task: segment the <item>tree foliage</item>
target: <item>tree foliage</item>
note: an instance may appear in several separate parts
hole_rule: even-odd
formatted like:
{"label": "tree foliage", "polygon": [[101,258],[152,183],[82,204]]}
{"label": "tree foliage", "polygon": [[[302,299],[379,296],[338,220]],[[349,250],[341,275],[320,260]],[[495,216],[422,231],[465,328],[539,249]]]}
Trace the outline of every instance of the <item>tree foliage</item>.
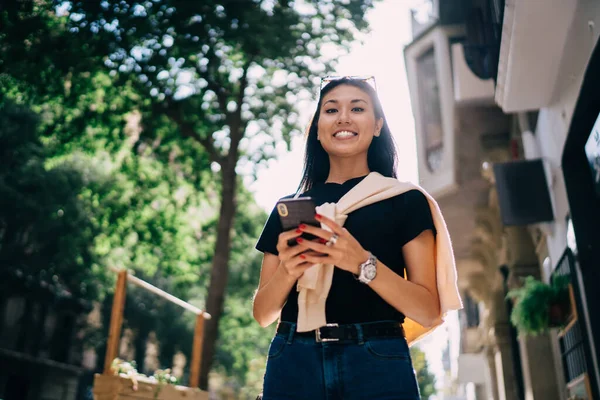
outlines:
{"label": "tree foliage", "polygon": [[[83,31],[105,37],[110,53],[105,63],[120,80],[132,82],[137,91],[152,102],[150,109],[153,116],[164,115],[172,121],[181,137],[194,139],[209,156],[210,161],[220,168],[220,207],[216,241],[207,296],[207,309],[214,317],[206,326],[201,386],[206,388],[208,373],[213,359],[228,278],[233,220],[236,213],[237,170],[246,165],[255,166],[273,156],[278,142],[290,143],[290,134],[298,131],[297,118],[293,106],[314,82],[311,77],[330,68],[330,61],[323,58],[322,50],[331,44],[347,45],[352,38],[355,29],[365,27],[364,14],[371,4],[370,0],[349,0],[342,3],[331,1],[305,1],[298,4],[290,1],[231,1],[179,2],[169,0],[140,2],[123,0],[117,3],[83,1],[70,3],[70,29],[75,33]],[[142,135],[154,136],[154,129],[144,129]]]}
{"label": "tree foliage", "polygon": [[93,299],[98,295],[103,274],[93,268],[96,258],[91,245],[93,239],[99,232],[90,216],[90,205],[79,196],[82,189],[94,178],[68,161],[57,163],[50,168],[45,167],[48,160],[47,153],[40,140],[37,127],[38,119],[32,112],[11,102],[0,103],[0,210],[0,261],[5,273],[9,268],[12,273],[36,285],[61,285],[66,293],[80,298]]}
{"label": "tree foliage", "polygon": [[[319,81],[314,76],[327,72],[331,66],[321,50],[331,49],[335,44],[348,45],[355,29],[365,29],[364,13],[372,5],[370,0],[326,1],[217,1],[187,2],[166,0],[106,2],[72,2],[70,11],[71,30],[105,37],[110,51],[105,64],[123,79],[131,79],[139,90],[176,123],[184,136],[193,137],[210,153],[213,161],[223,164],[230,153],[236,163],[240,149],[242,162],[250,161],[259,162],[274,155],[275,148],[282,139],[289,143],[290,134],[298,129],[295,105],[298,98]],[[256,137],[258,144],[249,142]]]}
{"label": "tree foliage", "polygon": [[[41,0],[10,2],[0,8],[0,46],[5,56],[0,61],[0,92],[20,104],[26,105],[41,116],[40,139],[48,155],[45,167],[48,172],[61,165],[72,165],[84,176],[93,176],[71,192],[87,207],[91,234],[79,236],[91,247],[90,270],[104,271],[107,266],[129,267],[148,280],[187,299],[197,301],[214,316],[206,325],[202,385],[206,388],[208,371],[214,358],[228,374],[236,374],[242,383],[258,353],[239,349],[254,337],[257,350],[264,350],[269,332],[260,331],[250,318],[251,294],[258,281],[259,255],[248,256],[266,216],[257,210],[239,175],[253,174],[299,131],[297,103],[311,98],[318,85],[318,76],[329,72],[337,53],[330,50],[348,45],[356,31],[366,28],[364,14],[372,5],[372,0],[247,0],[178,1],[174,0],[68,1]],[[133,304],[148,304],[134,299]]]}
{"label": "tree foliage", "polygon": [[424,352],[417,347],[412,346],[410,350],[413,366],[416,372],[417,381],[420,393],[421,399],[428,400],[431,396],[436,394],[437,392],[435,388],[435,375],[429,370],[429,366]]}

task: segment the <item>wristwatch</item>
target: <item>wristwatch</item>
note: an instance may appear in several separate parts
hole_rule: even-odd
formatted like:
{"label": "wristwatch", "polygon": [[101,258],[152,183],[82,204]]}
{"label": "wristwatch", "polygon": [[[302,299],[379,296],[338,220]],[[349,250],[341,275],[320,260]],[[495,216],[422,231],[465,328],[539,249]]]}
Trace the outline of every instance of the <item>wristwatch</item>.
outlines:
{"label": "wristwatch", "polygon": [[361,282],[365,284],[369,284],[376,277],[377,273],[377,258],[373,254],[369,252],[369,258],[363,263],[359,265],[360,271],[359,275],[357,279]]}

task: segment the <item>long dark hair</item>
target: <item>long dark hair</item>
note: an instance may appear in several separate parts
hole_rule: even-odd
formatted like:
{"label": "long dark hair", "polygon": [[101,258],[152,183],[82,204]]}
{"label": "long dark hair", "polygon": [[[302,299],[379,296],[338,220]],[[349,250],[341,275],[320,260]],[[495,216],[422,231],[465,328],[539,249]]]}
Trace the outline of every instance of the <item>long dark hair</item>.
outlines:
{"label": "long dark hair", "polygon": [[375,119],[383,118],[383,124],[379,137],[374,137],[368,150],[367,161],[370,172],[378,172],[384,176],[396,178],[397,156],[394,142],[380,101],[375,91],[371,85],[363,80],[348,78],[343,78],[332,81],[322,88],[320,93],[316,111],[313,117],[307,132],[306,145],[304,161],[303,175],[297,191],[301,193],[311,189],[315,183],[325,182],[329,174],[330,164],[328,155],[317,138],[318,124],[322,100],[326,94],[336,87],[343,85],[348,85],[356,87],[369,95],[374,106]]}

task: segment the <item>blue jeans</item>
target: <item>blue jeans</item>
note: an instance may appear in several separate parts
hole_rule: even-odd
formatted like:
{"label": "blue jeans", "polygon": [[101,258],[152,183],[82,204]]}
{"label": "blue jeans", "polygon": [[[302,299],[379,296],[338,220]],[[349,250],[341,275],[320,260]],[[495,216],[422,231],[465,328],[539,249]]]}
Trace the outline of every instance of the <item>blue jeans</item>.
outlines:
{"label": "blue jeans", "polygon": [[278,334],[273,338],[269,350],[263,389],[263,400],[297,399],[308,400],[340,400],[369,399],[419,400],[420,396],[407,342],[403,337],[362,339],[351,342],[316,342],[314,338],[297,336],[293,328],[288,336]]}

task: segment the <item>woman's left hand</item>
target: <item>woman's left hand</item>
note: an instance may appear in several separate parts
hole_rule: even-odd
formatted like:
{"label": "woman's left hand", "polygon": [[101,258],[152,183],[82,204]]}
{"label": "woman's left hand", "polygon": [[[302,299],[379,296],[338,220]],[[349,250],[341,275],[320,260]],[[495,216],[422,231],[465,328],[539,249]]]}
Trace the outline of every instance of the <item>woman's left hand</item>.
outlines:
{"label": "woman's left hand", "polygon": [[[321,263],[328,264],[332,264],[339,268],[350,272],[356,275],[360,273],[360,265],[369,259],[369,254],[349,232],[347,229],[343,228],[333,220],[324,216],[317,214],[316,218],[321,222],[330,228],[332,232],[324,229],[308,225],[302,225],[298,228],[305,232],[316,236],[320,238],[320,242],[316,241],[311,241],[300,238],[297,239],[299,245],[307,249],[311,249],[321,255],[311,254],[313,255],[305,254],[299,255],[309,262],[316,264]],[[334,234],[338,237],[337,241],[333,244],[329,246],[325,244]]]}

